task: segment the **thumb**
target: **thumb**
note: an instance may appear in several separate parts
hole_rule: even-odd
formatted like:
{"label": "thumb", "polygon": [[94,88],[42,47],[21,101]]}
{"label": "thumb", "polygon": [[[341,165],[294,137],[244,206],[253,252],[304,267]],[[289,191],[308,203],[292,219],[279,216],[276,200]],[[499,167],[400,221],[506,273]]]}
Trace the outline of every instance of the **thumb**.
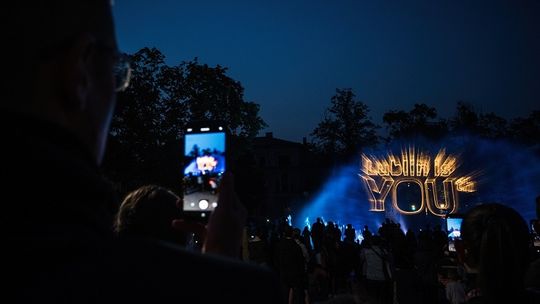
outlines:
{"label": "thumb", "polygon": [[221,181],[219,189],[218,208],[227,209],[233,207],[235,202],[234,181],[234,177],[232,173],[226,172],[223,177]]}

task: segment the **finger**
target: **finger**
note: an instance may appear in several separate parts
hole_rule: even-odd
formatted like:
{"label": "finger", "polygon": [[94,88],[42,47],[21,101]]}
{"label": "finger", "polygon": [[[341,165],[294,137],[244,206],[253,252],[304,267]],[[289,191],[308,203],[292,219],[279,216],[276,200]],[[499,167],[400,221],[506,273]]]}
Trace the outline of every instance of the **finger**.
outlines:
{"label": "finger", "polygon": [[218,208],[225,209],[235,208],[234,177],[231,172],[226,172],[223,176],[220,184],[218,202]]}
{"label": "finger", "polygon": [[220,186],[222,187],[220,191],[224,191],[223,197],[220,196],[225,203],[225,208],[222,210],[227,210],[244,213],[245,208],[238,197],[235,190],[235,183],[234,176],[231,172],[226,172],[224,176]]}

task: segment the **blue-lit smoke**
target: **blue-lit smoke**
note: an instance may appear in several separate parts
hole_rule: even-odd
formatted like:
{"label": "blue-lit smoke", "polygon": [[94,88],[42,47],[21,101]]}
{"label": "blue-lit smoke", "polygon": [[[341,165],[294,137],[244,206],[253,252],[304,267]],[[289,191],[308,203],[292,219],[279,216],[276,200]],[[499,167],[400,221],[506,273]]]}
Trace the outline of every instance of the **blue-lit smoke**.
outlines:
{"label": "blue-lit smoke", "polygon": [[[414,143],[406,142],[394,142],[388,146],[364,152],[379,156],[385,155],[389,150],[398,154],[401,148],[413,144],[417,149],[428,152],[434,157],[440,148],[446,148],[447,153],[459,155],[461,162],[458,170],[459,174],[467,174],[473,172],[480,172],[475,178],[477,182],[477,192],[471,194],[460,193],[460,206],[459,213],[463,213],[478,204],[495,202],[507,205],[517,210],[527,222],[536,217],[534,198],[540,194],[540,157],[531,149],[504,141],[497,141],[482,139],[470,136],[455,136],[436,143],[418,139]],[[377,230],[386,216],[401,224],[405,230],[408,226],[416,230],[427,223],[434,224],[444,224],[439,218],[422,213],[418,215],[407,216],[392,212],[389,197],[386,203],[386,213],[374,212],[369,212],[370,204],[362,182],[358,176],[360,169],[360,157],[349,164],[335,170],[319,192],[294,218],[293,224],[301,227],[305,226],[307,217],[312,224],[319,217],[324,217],[326,221],[339,222],[340,225],[351,224],[358,230],[367,224],[371,230]]]}
{"label": "blue-lit smoke", "polygon": [[464,207],[469,208],[478,203],[487,203],[494,202],[504,204],[517,210],[527,222],[532,219],[536,218],[535,209],[535,199],[540,193],[540,156],[531,149],[523,146],[509,144],[505,141],[492,141],[475,138],[462,138],[454,141],[461,144],[463,166],[470,170],[475,167],[482,170],[482,174],[477,178],[478,184],[478,191],[467,201],[463,202]]}
{"label": "blue-lit smoke", "polygon": [[303,227],[307,217],[311,223],[315,222],[317,217],[324,218],[325,221],[331,221],[339,223],[340,225],[351,224],[358,230],[367,224],[372,230],[381,225],[384,218],[383,214],[369,211],[370,206],[358,175],[360,166],[358,161],[334,171],[337,173],[330,177],[328,181],[310,203],[308,203],[295,219],[294,224]]}

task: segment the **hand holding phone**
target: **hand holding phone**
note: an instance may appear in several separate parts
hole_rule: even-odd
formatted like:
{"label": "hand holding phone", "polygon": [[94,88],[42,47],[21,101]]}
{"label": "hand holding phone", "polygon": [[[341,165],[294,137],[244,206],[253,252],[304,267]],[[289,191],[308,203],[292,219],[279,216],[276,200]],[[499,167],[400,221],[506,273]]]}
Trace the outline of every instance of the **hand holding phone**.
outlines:
{"label": "hand holding phone", "polygon": [[239,256],[242,240],[242,236],[247,216],[247,210],[240,202],[234,190],[234,179],[231,173],[226,173],[223,178],[219,193],[218,206],[211,215],[207,227],[207,234],[203,248],[203,252],[217,254],[235,258]]}
{"label": "hand holding phone", "polygon": [[209,214],[217,207],[219,187],[221,180],[226,169],[226,135],[224,127],[218,124],[212,123],[189,124],[184,137],[184,152],[183,185],[184,193],[183,202],[183,211],[186,218],[201,220],[207,219]]}

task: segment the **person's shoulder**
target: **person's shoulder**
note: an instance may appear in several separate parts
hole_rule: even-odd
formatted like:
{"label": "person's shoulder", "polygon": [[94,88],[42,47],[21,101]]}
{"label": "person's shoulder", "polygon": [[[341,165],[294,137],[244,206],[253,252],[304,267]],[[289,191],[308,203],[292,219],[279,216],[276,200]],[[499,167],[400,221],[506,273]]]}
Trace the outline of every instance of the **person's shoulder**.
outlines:
{"label": "person's shoulder", "polygon": [[116,254],[117,275],[129,286],[135,285],[141,287],[142,296],[146,296],[148,292],[161,298],[177,298],[188,302],[203,303],[215,302],[254,303],[274,303],[279,301],[279,288],[275,274],[265,268],[218,256],[190,252],[170,243],[146,240],[123,240],[117,245]]}
{"label": "person's shoulder", "polygon": [[253,273],[255,275],[270,277],[272,273],[268,269],[259,267],[240,261],[221,256],[209,254],[202,254],[190,251],[174,244],[168,242],[145,239],[122,239],[115,246],[118,253],[123,255],[120,259],[126,262],[146,264],[154,266],[159,266],[163,264],[168,267],[175,268],[181,267],[184,271],[193,270],[197,273],[202,273],[205,271],[213,272],[231,270],[235,270],[235,274]]}
{"label": "person's shoulder", "polygon": [[540,303],[540,291],[538,290],[527,289],[523,294],[522,298],[521,303],[524,303],[529,304],[527,303],[535,304]]}

